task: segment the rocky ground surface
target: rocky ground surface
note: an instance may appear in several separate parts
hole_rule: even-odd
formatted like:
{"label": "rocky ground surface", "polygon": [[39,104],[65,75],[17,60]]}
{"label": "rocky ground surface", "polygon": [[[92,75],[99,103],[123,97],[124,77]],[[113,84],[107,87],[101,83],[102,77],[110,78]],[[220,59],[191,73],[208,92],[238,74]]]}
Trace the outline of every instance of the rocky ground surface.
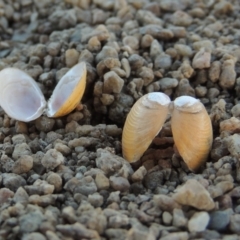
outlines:
{"label": "rocky ground surface", "polygon": [[[161,240],[211,239],[238,240],[240,233],[240,119],[240,103],[238,97],[240,93],[240,7],[239,0],[197,0],[103,0],[0,0],[0,69],[11,66],[24,70],[38,82],[46,98],[49,98],[57,82],[68,69],[81,60],[87,63],[87,88],[81,104],[73,113],[61,118],[52,119],[42,116],[34,122],[26,123],[10,119],[1,109],[0,119],[0,239],[47,240],[99,239]],[[121,149],[121,137],[123,124],[127,115],[133,104],[140,96],[153,91],[161,91],[170,96],[172,100],[181,95],[190,95],[200,99],[208,111],[212,121],[214,132],[214,142],[208,161],[198,173],[191,173],[174,151],[170,120],[166,122],[161,132],[155,139],[138,164],[131,165],[122,158]]]}

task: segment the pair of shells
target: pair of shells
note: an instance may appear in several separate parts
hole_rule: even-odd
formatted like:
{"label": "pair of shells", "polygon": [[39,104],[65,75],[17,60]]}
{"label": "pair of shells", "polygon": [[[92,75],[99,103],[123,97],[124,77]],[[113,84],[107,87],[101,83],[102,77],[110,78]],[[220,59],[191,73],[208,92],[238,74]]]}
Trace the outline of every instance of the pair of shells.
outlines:
{"label": "pair of shells", "polygon": [[83,95],[86,84],[86,65],[84,61],[74,66],[61,78],[53,92],[51,97],[47,103],[42,92],[35,80],[23,71],[15,68],[9,68],[3,69],[0,73],[0,105],[3,109],[10,117],[20,121],[28,122],[34,120],[46,112],[48,117],[59,117],[67,114],[74,110],[79,103]]}
{"label": "pair of shells", "polygon": [[171,123],[173,138],[178,151],[190,170],[195,171],[205,162],[207,158],[212,145],[213,138],[211,121],[207,112],[203,104],[198,100],[189,96],[182,96],[175,99],[172,103],[168,96],[163,93],[154,92],[145,95],[138,100],[134,105],[128,115],[124,126],[122,138],[122,149],[124,158],[130,162],[138,161],[149,146],[154,138],[160,131],[168,115],[170,108],[171,110]]}

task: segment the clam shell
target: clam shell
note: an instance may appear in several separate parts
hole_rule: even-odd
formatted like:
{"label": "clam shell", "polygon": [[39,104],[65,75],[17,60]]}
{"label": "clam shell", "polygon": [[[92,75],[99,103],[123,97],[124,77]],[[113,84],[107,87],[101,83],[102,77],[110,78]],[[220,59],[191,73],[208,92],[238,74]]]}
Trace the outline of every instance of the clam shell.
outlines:
{"label": "clam shell", "polygon": [[82,63],[79,63],[73,67],[62,77],[57,85],[54,90],[51,97],[48,102],[48,108],[46,112],[48,117],[58,117],[63,116],[69,113],[74,110],[79,103],[84,93],[86,85],[86,75],[87,73],[86,66],[85,62],[80,62]]}
{"label": "clam shell", "polygon": [[145,95],[138,100],[134,105],[128,115],[123,129],[122,142],[122,149],[124,158],[130,162],[134,162],[140,159],[143,154],[151,143],[154,137],[158,134],[162,127],[167,117],[168,113],[168,107],[170,100],[168,96],[162,93],[153,92]]}
{"label": "clam shell", "polygon": [[27,74],[23,71],[15,68],[5,68],[0,73],[0,104],[4,111],[12,118],[22,121],[27,122],[35,119],[39,117],[43,112],[46,106],[46,102],[40,88],[36,82]]}
{"label": "clam shell", "polygon": [[86,85],[86,66],[85,62],[81,62],[73,67],[61,78],[54,91],[50,99],[47,103],[41,90],[33,78],[23,71],[15,68],[9,68],[3,69],[0,73],[0,104],[3,109],[10,117],[21,121],[28,122],[34,120],[43,114],[44,110],[49,117],[58,117],[66,115],[76,108],[82,98]]}
{"label": "clam shell", "polygon": [[198,100],[192,97],[188,96],[182,96],[175,99],[174,103],[174,108],[172,114],[171,124],[174,141],[179,153],[187,165],[190,170],[195,171],[205,162],[207,158],[212,145],[213,138],[212,127],[211,121],[207,112],[203,104]]}

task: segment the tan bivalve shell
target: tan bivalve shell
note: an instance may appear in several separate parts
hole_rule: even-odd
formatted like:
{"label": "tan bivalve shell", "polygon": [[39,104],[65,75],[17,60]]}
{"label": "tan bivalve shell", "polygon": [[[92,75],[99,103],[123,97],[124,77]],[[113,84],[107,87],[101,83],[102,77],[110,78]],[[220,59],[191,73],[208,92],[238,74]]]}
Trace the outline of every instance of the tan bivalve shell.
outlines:
{"label": "tan bivalve shell", "polygon": [[49,117],[56,117],[63,116],[71,112],[79,103],[83,95],[86,84],[86,66],[85,62],[81,62],[70,69],[59,81],[48,103],[46,101],[41,90],[35,80],[23,71],[15,68],[9,68],[3,69],[0,73],[0,104],[3,109],[10,117],[21,121],[28,122],[34,120],[43,114],[44,110]]}
{"label": "tan bivalve shell", "polygon": [[168,112],[168,108],[170,101],[169,97],[162,93],[157,92],[153,92],[145,95],[138,100],[134,105],[128,115],[123,129],[122,142],[122,149],[124,158],[130,162],[134,162],[139,160],[151,143],[154,137],[158,134],[167,118]]}
{"label": "tan bivalve shell", "polygon": [[212,145],[213,138],[212,127],[211,121],[207,112],[203,104],[198,100],[192,97],[188,96],[182,96],[175,99],[173,103],[174,107],[172,114],[171,124],[174,141],[179,153],[187,165],[190,170],[195,171],[205,162],[207,158]]}

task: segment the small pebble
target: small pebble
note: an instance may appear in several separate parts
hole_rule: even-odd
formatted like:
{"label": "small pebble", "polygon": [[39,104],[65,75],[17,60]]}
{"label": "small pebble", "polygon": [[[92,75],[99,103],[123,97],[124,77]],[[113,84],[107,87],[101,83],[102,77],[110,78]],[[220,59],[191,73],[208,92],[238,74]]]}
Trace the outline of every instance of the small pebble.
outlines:
{"label": "small pebble", "polygon": [[48,150],[42,159],[41,162],[44,167],[49,170],[53,170],[58,166],[64,162],[64,158],[61,153],[54,149],[49,149],[51,150]]}
{"label": "small pebble", "polygon": [[200,210],[212,210],[215,206],[215,205],[209,193],[197,180],[193,179],[189,179],[186,183],[179,188],[178,188],[176,193],[173,196],[174,200],[179,203],[179,204],[192,206]]}
{"label": "small pebble", "polygon": [[208,68],[210,67],[211,53],[206,51],[202,48],[201,50],[196,53],[193,59],[192,64],[193,68],[196,69],[201,69]]}
{"label": "small pebble", "polygon": [[210,218],[208,213],[206,212],[197,212],[193,214],[193,215],[188,222],[188,228],[190,232],[201,232],[205,230],[209,222],[209,220]]}
{"label": "small pebble", "polygon": [[229,60],[224,61],[222,65],[222,70],[220,75],[219,82],[220,86],[225,89],[229,89],[233,87],[235,83],[236,79],[235,64],[234,60],[233,59],[229,59]]}
{"label": "small pebble", "polygon": [[225,211],[215,211],[211,213],[210,214],[210,221],[208,227],[208,228],[219,231],[225,231],[230,221],[230,216],[231,216],[228,210],[223,210]]}
{"label": "small pebble", "polygon": [[122,177],[118,177],[112,176],[110,178],[110,185],[114,190],[123,192],[128,191],[128,190],[130,187],[130,185],[127,179]]}
{"label": "small pebble", "polygon": [[110,71],[104,75],[103,92],[106,93],[120,93],[122,89],[124,84],[124,80],[117,75],[114,71]]}
{"label": "small pebble", "polygon": [[188,222],[187,218],[184,215],[184,214],[183,210],[179,208],[175,208],[174,210],[173,208],[173,223],[172,221],[173,226],[178,227],[186,227]]}
{"label": "small pebble", "polygon": [[77,50],[75,49],[68,49],[65,53],[65,58],[66,66],[70,68],[77,64],[78,62],[79,54]]}
{"label": "small pebble", "polygon": [[97,173],[96,175],[95,182],[98,189],[99,190],[107,190],[109,188],[110,184],[109,180],[105,175],[101,173]]}
{"label": "small pebble", "polygon": [[33,165],[33,158],[31,156],[25,155],[27,156],[21,156],[15,163],[13,167],[12,172],[16,174],[20,174],[29,172],[32,169]]}
{"label": "small pebble", "polygon": [[240,214],[235,214],[233,215],[232,215],[230,219],[230,223],[229,227],[232,232],[235,233],[240,234]]}

